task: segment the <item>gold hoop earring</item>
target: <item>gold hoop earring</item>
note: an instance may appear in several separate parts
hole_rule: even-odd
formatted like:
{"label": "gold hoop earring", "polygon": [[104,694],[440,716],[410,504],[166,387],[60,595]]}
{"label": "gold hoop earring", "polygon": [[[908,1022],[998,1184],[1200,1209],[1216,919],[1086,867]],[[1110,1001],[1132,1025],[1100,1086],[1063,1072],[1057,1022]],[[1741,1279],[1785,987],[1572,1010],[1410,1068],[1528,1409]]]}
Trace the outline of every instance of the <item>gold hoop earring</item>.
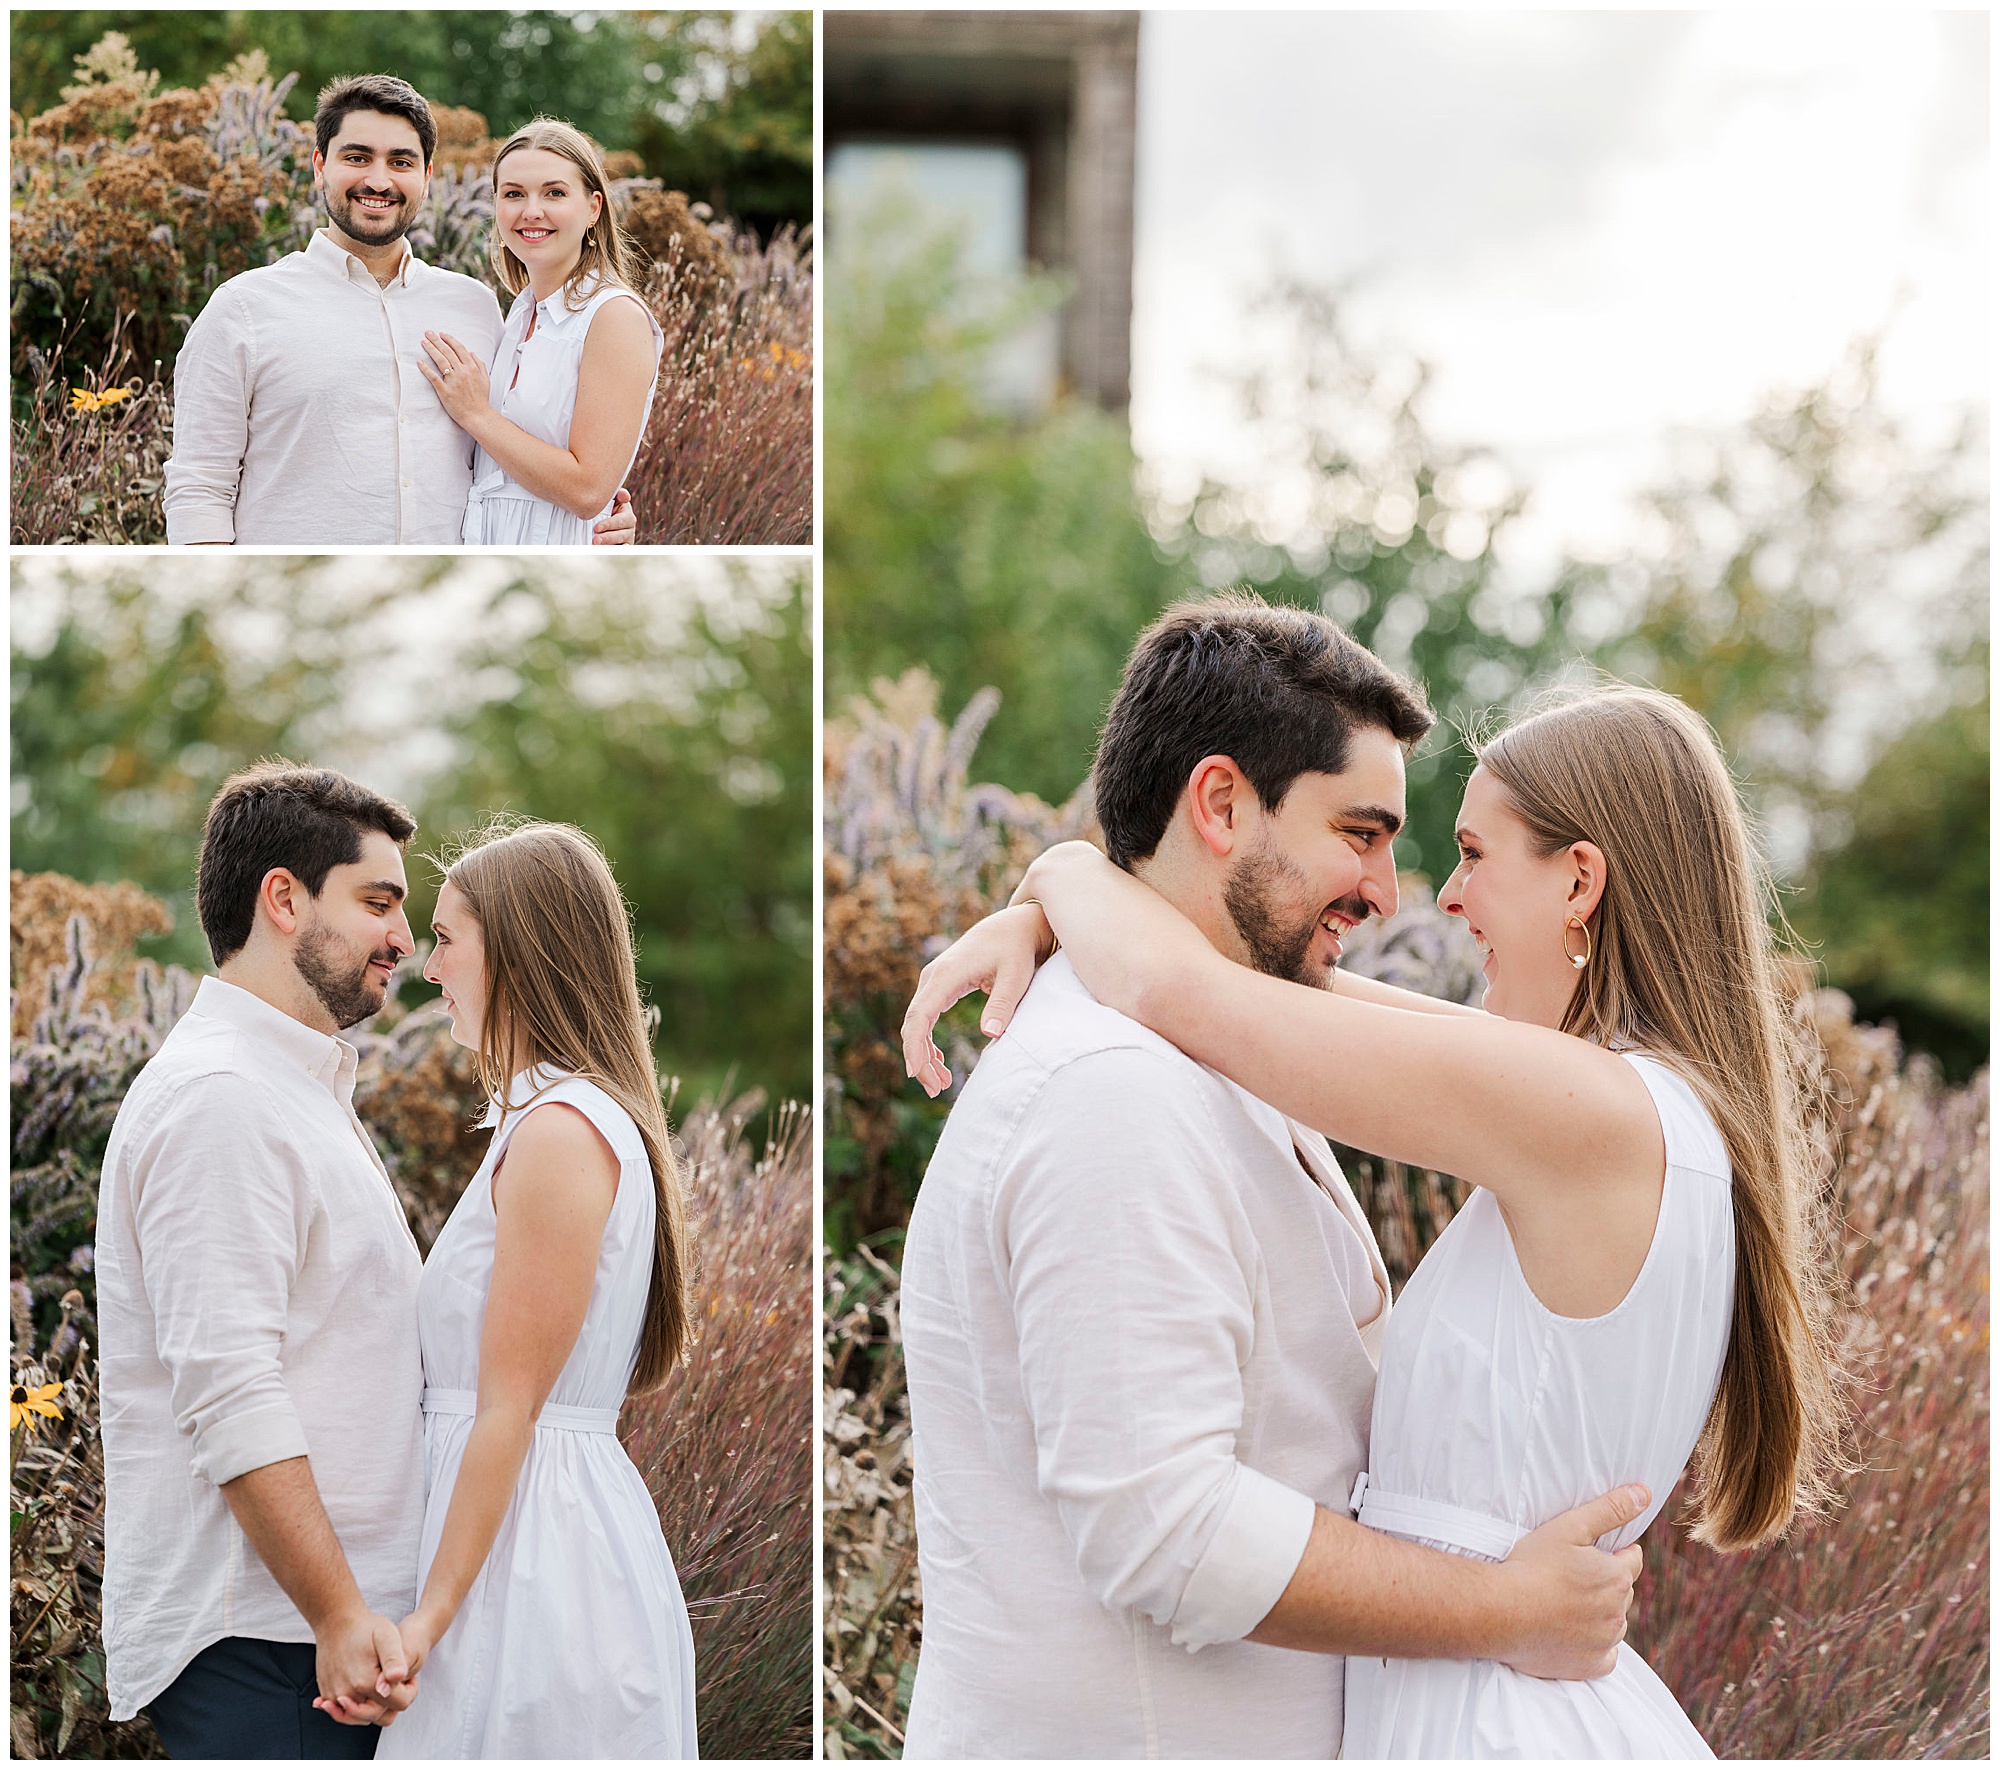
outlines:
{"label": "gold hoop earring", "polygon": [[[1581,971],[1587,967],[1592,957],[1592,942],[1588,925],[1573,913],[1566,923],[1563,935],[1563,946],[1565,955],[1574,969]],[[1567,935],[1569,927],[1577,927],[1583,936],[1584,950],[1580,955],[1571,953],[1568,948]]]}

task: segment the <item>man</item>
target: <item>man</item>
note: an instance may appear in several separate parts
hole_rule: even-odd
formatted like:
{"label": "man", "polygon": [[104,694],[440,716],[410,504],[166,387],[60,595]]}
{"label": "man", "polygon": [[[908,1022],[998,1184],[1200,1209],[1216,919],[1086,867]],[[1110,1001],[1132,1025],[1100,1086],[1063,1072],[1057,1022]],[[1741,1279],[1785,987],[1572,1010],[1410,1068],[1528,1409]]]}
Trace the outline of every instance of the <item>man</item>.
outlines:
{"label": "man", "polygon": [[[473,444],[448,415],[423,374],[425,331],[449,332],[490,363],[504,326],[497,299],[483,282],[418,261],[405,241],[427,194],[437,130],[426,100],[400,78],[372,75],[335,82],[321,93],[315,119],[314,181],[330,217],[304,251],[234,277],[217,289],[189,329],[175,369],[175,437],[164,497],[169,542],[177,544],[458,544],[472,480]],[[597,525],[598,544],[630,543],[636,527],[622,489],[616,511]]]}
{"label": "man", "polygon": [[[950,1117],[911,1216],[901,1288],[925,1622],[906,1756],[1209,1757],[1338,1756],[1345,1653],[1498,1659],[1547,1676],[1594,1674],[1621,1635],[1638,1553],[1615,1559],[1587,1545],[1640,1511],[1630,1489],[1563,1516],[1496,1565],[1435,1552],[1355,1525],[1346,1508],[1361,1470],[1389,1297],[1380,1252],[1326,1141],[1090,997],[1060,953],[1042,967],[1003,1037],[986,1051]],[[1105,726],[1093,777],[1108,852],[1186,913],[1225,955],[1275,975],[1327,987],[1348,929],[1397,905],[1392,843],[1405,815],[1404,753],[1433,723],[1419,693],[1323,617],[1233,597],[1173,609],[1139,639]]]}
{"label": "man", "polygon": [[[146,1707],[174,1757],[372,1757],[378,1733],[416,1695],[395,1622],[413,1608],[424,1500],[421,1363],[414,1312],[421,1258],[390,1179],[352,1107],[357,1052],[337,1034],[379,1012],[395,964],[412,950],[402,852],[416,825],[403,808],[332,771],[267,761],[227,780],[209,810],[196,879],[199,917],[217,967],[122,1101],[104,1159],[97,1242],[107,1519],[103,1607],[111,1715],[121,1720]],[[345,1726],[311,1706],[318,1695],[352,1699],[364,1724]]]}

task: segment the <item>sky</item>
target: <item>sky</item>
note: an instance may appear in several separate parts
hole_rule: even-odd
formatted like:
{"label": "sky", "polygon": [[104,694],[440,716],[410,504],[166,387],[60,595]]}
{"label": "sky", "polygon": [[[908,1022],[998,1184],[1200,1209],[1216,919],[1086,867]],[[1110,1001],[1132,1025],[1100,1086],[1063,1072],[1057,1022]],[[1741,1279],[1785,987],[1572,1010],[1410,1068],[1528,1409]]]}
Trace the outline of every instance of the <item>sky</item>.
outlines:
{"label": "sky", "polygon": [[1930,428],[1985,394],[1989,369],[1989,24],[1983,13],[1147,13],[1141,33],[1132,418],[1136,448],[1164,485],[1248,461],[1226,377],[1246,349],[1245,308],[1274,269],[1353,286],[1349,313],[1363,336],[1416,352],[1435,368],[1425,415],[1445,440],[1492,447],[1533,494],[1507,563],[1532,574],[1566,551],[1608,557],[1634,534],[1630,497],[1660,474],[1675,427],[1724,427],[1748,415],[1768,389],[1808,385],[1832,368],[1849,340],[1887,325],[1882,390],[1891,408]]}

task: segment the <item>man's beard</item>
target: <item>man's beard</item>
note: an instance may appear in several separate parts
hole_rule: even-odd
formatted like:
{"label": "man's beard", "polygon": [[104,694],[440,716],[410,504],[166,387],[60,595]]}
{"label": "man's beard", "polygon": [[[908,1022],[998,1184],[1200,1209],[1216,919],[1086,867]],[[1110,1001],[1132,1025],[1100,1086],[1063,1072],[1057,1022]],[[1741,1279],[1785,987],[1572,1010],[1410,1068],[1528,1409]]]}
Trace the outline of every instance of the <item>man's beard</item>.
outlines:
{"label": "man's beard", "polygon": [[[400,209],[382,214],[358,210],[350,194],[337,197],[330,186],[325,190],[325,200],[330,218],[348,237],[371,246],[384,246],[403,238],[417,218],[417,205],[397,192]],[[385,221],[389,222],[390,230],[384,234],[373,231]]]}
{"label": "man's beard", "polygon": [[371,984],[368,967],[378,958],[394,957],[387,953],[370,953],[349,964],[343,946],[325,925],[316,925],[300,933],[294,952],[294,963],[301,977],[318,997],[338,1027],[346,1030],[379,1014],[386,997],[386,985]]}
{"label": "man's beard", "polygon": [[1262,973],[1315,988],[1331,987],[1334,967],[1318,965],[1308,957],[1327,907],[1338,910],[1358,924],[1373,912],[1363,900],[1354,896],[1308,912],[1293,912],[1279,907],[1305,897],[1309,885],[1302,871],[1267,841],[1260,849],[1239,859],[1224,880],[1223,903],[1249,954],[1249,964]]}

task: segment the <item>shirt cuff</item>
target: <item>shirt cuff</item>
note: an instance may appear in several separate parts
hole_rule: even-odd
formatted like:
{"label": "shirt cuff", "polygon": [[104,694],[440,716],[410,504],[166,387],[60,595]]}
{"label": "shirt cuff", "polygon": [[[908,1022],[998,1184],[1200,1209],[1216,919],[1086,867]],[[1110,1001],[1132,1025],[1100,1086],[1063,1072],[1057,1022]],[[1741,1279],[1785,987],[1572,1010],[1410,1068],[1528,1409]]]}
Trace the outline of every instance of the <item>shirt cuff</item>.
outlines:
{"label": "shirt cuff", "polygon": [[1282,1595],[1305,1554],[1317,1506],[1311,1498],[1239,1462],[1219,1526],[1188,1581],[1171,1623],[1171,1640],[1191,1652],[1212,1644],[1242,1639],[1266,1617]]}
{"label": "shirt cuff", "polygon": [[200,506],[190,509],[168,510],[167,515],[167,537],[170,545],[221,543],[235,543],[235,534],[232,510],[220,507]]}
{"label": "shirt cuff", "polygon": [[256,1468],[308,1454],[309,1446],[296,1410],[288,1403],[213,1422],[195,1436],[193,1460],[194,1471],[219,1487]]}

